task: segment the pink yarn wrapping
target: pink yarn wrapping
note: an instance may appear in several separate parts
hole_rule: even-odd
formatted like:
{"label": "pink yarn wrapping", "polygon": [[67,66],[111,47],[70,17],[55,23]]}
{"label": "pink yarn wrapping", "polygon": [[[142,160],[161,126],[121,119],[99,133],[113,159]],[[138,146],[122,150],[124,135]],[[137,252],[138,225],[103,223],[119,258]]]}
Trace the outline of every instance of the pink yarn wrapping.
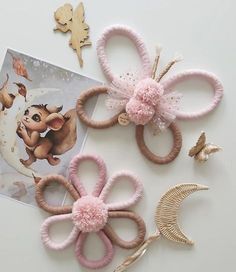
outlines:
{"label": "pink yarn wrapping", "polygon": [[138,177],[127,171],[123,171],[121,172],[116,174],[112,176],[104,187],[99,197],[101,200],[105,201],[107,198],[111,190],[114,185],[122,180],[122,179],[129,180],[133,186],[135,190],[135,192],[131,198],[126,201],[122,201],[117,203],[111,203],[107,204],[108,209],[111,210],[120,210],[125,209],[132,206],[136,204],[142,196],[143,191],[143,187],[141,182]]}
{"label": "pink yarn wrapping", "polygon": [[194,78],[199,78],[208,82],[212,87],[214,92],[214,96],[212,102],[205,108],[195,112],[181,112],[183,111],[176,112],[176,116],[178,119],[185,120],[190,120],[199,118],[206,115],[217,107],[221,100],[223,95],[223,86],[219,79],[212,73],[202,70],[192,69],[182,72],[177,74],[162,82],[163,88],[167,91],[174,87],[174,85],[175,85],[185,80],[188,80]]}
{"label": "pink yarn wrapping", "polygon": [[96,269],[101,268],[105,266],[110,263],[114,255],[113,245],[112,244],[110,240],[103,231],[99,231],[97,234],[103,243],[105,247],[105,251],[104,257],[103,257],[99,260],[94,260],[92,261],[87,259],[85,256],[83,251],[85,242],[88,235],[87,233],[82,233],[80,234],[76,244],[76,248],[75,249],[76,255],[80,263],[85,267],[91,268],[92,269]]}
{"label": "pink yarn wrapping", "polygon": [[[151,75],[152,65],[147,50],[143,41],[140,36],[128,27],[121,25],[115,25],[105,29],[97,43],[97,54],[102,69],[107,78],[112,84],[111,91],[109,91],[109,100],[107,104],[110,109],[119,110],[126,110],[131,121],[132,121],[137,125],[144,125],[150,122],[159,127],[160,129],[168,127],[176,118],[179,119],[189,120],[201,117],[213,110],[219,103],[223,95],[223,86],[217,77],[212,73],[202,70],[188,70],[177,74],[162,82],[160,87],[156,89],[164,89],[162,96],[164,98],[154,105],[149,102],[144,102],[145,98],[149,98],[153,97],[153,93],[148,91],[142,79],[151,80]],[[130,39],[136,47],[140,56],[142,64],[142,72],[136,87],[128,82],[123,81],[118,77],[113,74],[110,67],[105,50],[108,40],[115,35],[123,35]],[[210,83],[214,91],[214,97],[212,103],[204,109],[194,112],[187,112],[179,111],[177,105],[172,103],[172,102],[169,98],[165,96],[170,87],[174,87],[179,82],[196,77],[205,80]],[[137,88],[139,89],[140,94],[137,98]],[[175,95],[178,103],[179,97]]]}
{"label": "pink yarn wrapping", "polygon": [[77,173],[79,165],[84,161],[93,161],[98,167],[99,178],[96,184],[92,193],[93,196],[97,197],[100,193],[102,189],[106,182],[106,167],[104,162],[100,157],[91,155],[76,155],[71,161],[69,167],[69,178],[71,181],[75,186],[81,197],[82,196],[86,196],[87,194],[86,190],[79,178]]}
{"label": "pink yarn wrapping", "polygon": [[113,75],[112,71],[111,71],[105,50],[108,41],[112,36],[119,35],[125,36],[129,38],[133,42],[137,49],[141,59],[143,69],[143,78],[149,77],[151,73],[152,67],[152,65],[145,45],[140,36],[130,28],[123,25],[114,25],[105,29],[103,33],[97,42],[97,53],[99,61],[104,73],[109,81],[111,82],[116,79],[115,75]]}
{"label": "pink yarn wrapping", "polygon": [[62,214],[60,215],[55,215],[50,217],[45,220],[41,227],[41,238],[45,246],[51,249],[58,250],[62,250],[66,248],[75,242],[78,237],[79,233],[79,230],[75,227],[74,226],[70,234],[65,241],[64,241],[60,243],[52,241],[50,237],[50,228],[52,224],[57,223],[63,221],[71,220],[72,218],[72,214]]}
{"label": "pink yarn wrapping", "polygon": [[[113,246],[109,238],[102,230],[107,222],[108,216],[108,211],[113,211],[128,208],[138,202],[138,201],[142,196],[143,187],[140,181],[136,176],[129,172],[123,171],[112,176],[106,184],[106,167],[104,161],[99,157],[91,155],[77,155],[72,160],[69,167],[69,175],[73,184],[77,189],[81,196],[73,205],[72,213],[52,216],[45,220],[41,228],[41,238],[45,246],[51,249],[58,250],[62,250],[74,243],[76,243],[76,248],[75,250],[77,258],[82,265],[88,268],[95,269],[103,267],[111,261],[114,254]],[[85,160],[93,160],[98,166],[99,178],[95,186],[95,189],[92,194],[88,194],[84,186],[77,175],[79,164]],[[84,256],[83,249],[86,238],[89,232],[95,232],[105,244],[106,252],[100,260],[93,261],[88,259]],[[115,183],[120,182],[121,179],[129,180],[134,188],[134,193],[128,200],[116,203],[106,203],[105,201]],[[54,242],[50,237],[50,228],[52,224],[66,220],[71,220],[74,226],[68,237],[62,242]],[[54,181],[57,177],[56,175]]]}

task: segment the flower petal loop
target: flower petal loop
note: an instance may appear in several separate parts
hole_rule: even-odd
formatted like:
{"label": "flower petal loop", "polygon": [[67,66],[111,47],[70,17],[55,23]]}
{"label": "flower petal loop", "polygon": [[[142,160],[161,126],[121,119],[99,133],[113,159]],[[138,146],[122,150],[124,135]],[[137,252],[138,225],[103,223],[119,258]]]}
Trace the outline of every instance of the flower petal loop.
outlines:
{"label": "flower petal loop", "polygon": [[107,198],[109,193],[114,185],[119,182],[124,178],[131,182],[133,186],[135,191],[134,193],[128,200],[115,203],[107,203],[108,210],[117,210],[129,208],[131,206],[137,203],[142,196],[143,190],[143,186],[138,177],[127,171],[122,171],[112,176],[108,181],[100,195],[100,200],[101,198],[104,202]]}
{"label": "flower petal loop", "polygon": [[92,195],[96,197],[99,196],[100,193],[106,182],[106,167],[104,162],[100,157],[91,155],[77,155],[71,160],[69,168],[69,175],[70,179],[82,197],[83,196],[89,195],[88,194],[83,184],[80,180],[78,176],[78,168],[82,161],[93,161],[98,166],[98,170],[99,176],[98,181],[97,181],[93,192]]}
{"label": "flower petal loop", "polygon": [[75,248],[76,255],[81,265],[88,268],[93,269],[98,269],[103,267],[110,263],[114,255],[114,249],[112,244],[110,240],[103,231],[99,231],[97,234],[103,243],[105,247],[105,251],[106,251],[103,257],[99,260],[88,260],[85,256],[83,251],[87,236],[89,235],[86,233],[81,233],[76,244],[76,250]]}
{"label": "flower petal loop", "polygon": [[146,232],[146,228],[145,224],[143,220],[140,216],[135,213],[131,211],[109,211],[109,218],[120,219],[120,218],[132,220],[136,225],[137,227],[137,234],[135,238],[131,240],[127,241],[119,237],[109,223],[105,226],[104,231],[109,238],[110,238],[113,243],[123,248],[127,249],[131,249],[138,246],[143,242]]}
{"label": "flower petal loop", "polygon": [[71,220],[71,214],[63,214],[61,215],[55,215],[46,219],[42,225],[41,228],[41,238],[45,246],[51,249],[58,250],[62,250],[66,248],[75,242],[78,236],[80,231],[75,227],[74,226],[71,232],[65,241],[58,243],[51,240],[50,235],[50,228],[53,223],[56,223],[67,220]]}
{"label": "flower petal loop", "polygon": [[76,200],[80,197],[78,193],[75,189],[73,185],[64,178],[63,176],[59,175],[52,175],[44,177],[39,181],[39,182],[36,187],[35,196],[37,203],[42,209],[53,214],[64,214],[69,213],[73,210],[71,205],[63,206],[53,206],[46,201],[44,197],[44,192],[48,185],[53,184],[54,182],[58,183],[64,187],[65,187],[68,192],[72,197],[75,201]]}

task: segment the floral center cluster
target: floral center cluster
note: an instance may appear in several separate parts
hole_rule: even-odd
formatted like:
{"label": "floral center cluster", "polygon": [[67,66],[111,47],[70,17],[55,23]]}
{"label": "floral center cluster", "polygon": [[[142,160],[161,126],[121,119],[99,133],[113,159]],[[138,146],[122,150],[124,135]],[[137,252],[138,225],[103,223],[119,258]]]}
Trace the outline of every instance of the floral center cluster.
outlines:
{"label": "floral center cluster", "polygon": [[164,92],[162,85],[157,82],[151,78],[147,78],[147,79],[142,80],[136,85],[133,96],[130,99],[126,105],[126,111],[129,116],[130,120],[134,122],[137,125],[144,125],[148,123],[153,118],[156,111],[156,107],[160,98],[160,97]]}
{"label": "floral center cluster", "polygon": [[76,201],[73,206],[72,213],[72,218],[73,222],[78,229],[82,232],[96,232],[100,230],[104,227],[107,222],[108,216],[108,210],[106,204],[99,199],[99,198],[91,196],[84,196]]}

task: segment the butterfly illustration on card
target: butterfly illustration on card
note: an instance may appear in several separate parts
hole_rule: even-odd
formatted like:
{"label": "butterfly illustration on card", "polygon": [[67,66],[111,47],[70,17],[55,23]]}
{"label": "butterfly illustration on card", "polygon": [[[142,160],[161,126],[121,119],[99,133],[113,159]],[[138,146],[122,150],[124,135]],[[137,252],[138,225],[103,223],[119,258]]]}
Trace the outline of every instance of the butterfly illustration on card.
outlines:
{"label": "butterfly illustration on card", "polygon": [[205,132],[202,132],[195,146],[190,149],[188,154],[190,157],[194,157],[197,161],[202,162],[204,162],[208,160],[210,155],[217,152],[221,150],[222,148],[212,143],[206,143],[206,137]]}

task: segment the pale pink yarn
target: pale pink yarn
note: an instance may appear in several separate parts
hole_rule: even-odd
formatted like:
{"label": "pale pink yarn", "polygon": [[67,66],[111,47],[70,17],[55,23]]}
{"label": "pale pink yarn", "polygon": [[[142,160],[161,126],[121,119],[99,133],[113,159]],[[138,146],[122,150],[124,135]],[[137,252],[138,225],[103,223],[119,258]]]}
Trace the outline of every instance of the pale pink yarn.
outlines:
{"label": "pale pink yarn", "polygon": [[[77,155],[72,160],[69,167],[69,176],[72,183],[77,190],[81,198],[75,201],[72,208],[72,213],[55,215],[46,219],[42,225],[41,230],[41,238],[45,246],[51,249],[58,250],[62,250],[74,243],[76,244],[75,251],[77,258],[82,265],[88,268],[95,269],[101,268],[107,265],[112,260],[114,253],[112,242],[103,230],[107,222],[109,215],[109,211],[118,211],[126,209],[138,202],[142,196],[143,191],[143,187],[139,179],[133,174],[126,171],[122,171],[114,175],[107,181],[106,174],[106,167],[104,161],[99,157],[91,155]],[[94,161],[98,167],[99,177],[92,194],[88,194],[83,184],[78,177],[78,167],[82,161]],[[100,260],[89,260],[84,254],[84,244],[90,232],[96,233],[104,244],[105,248],[105,254]],[[125,179],[133,185],[134,191],[133,195],[127,201],[120,201],[113,203],[107,203],[107,198],[113,187],[117,183],[122,179]],[[65,241],[61,242],[55,242],[51,239],[50,230],[52,224],[66,220],[73,222],[73,227],[71,232]],[[60,179],[65,179],[61,176],[53,175],[53,180]],[[43,182],[44,178],[40,181]]]}
{"label": "pale pink yarn", "polygon": [[108,41],[112,36],[119,35],[128,37],[134,44],[136,47],[141,59],[142,69],[142,77],[145,78],[150,76],[152,69],[152,64],[150,59],[145,45],[140,36],[134,31],[130,28],[126,26],[122,25],[114,25],[106,28],[97,42],[97,53],[100,64],[103,70],[105,75],[110,82],[118,78],[112,73],[105,50]]}
{"label": "pale pink yarn", "polygon": [[164,88],[166,93],[172,91],[176,84],[180,83],[184,81],[189,80],[196,78],[200,79],[209,83],[212,88],[214,92],[214,96],[211,103],[203,109],[193,112],[176,111],[176,118],[179,119],[184,120],[188,120],[197,119],[209,113],[217,107],[221,100],[223,96],[223,90],[224,92],[223,86],[221,82],[217,77],[216,75],[210,72],[202,70],[193,69],[189,69],[189,70],[184,71],[172,76],[168,79],[162,82],[163,88]]}
{"label": "pale pink yarn", "polygon": [[[223,87],[219,79],[212,73],[202,70],[187,70],[170,77],[169,79],[161,81],[162,82],[155,85],[151,78],[152,72],[152,64],[145,45],[140,36],[127,26],[119,25],[116,25],[106,28],[97,43],[97,53],[100,64],[108,80],[110,81],[111,85],[108,95],[107,104],[110,109],[118,111],[125,110],[129,116],[130,120],[134,122],[137,125],[144,125],[151,122],[162,130],[162,128],[166,128],[176,119],[182,119],[189,120],[198,118],[205,115],[213,110],[219,103],[223,95]],[[112,73],[105,50],[108,40],[115,35],[120,35],[128,37],[133,42],[136,47],[141,59],[142,69],[139,78],[132,79],[130,82],[126,78],[122,80],[121,78]],[[173,91],[177,83],[194,78],[196,77],[206,81],[211,85],[214,92],[213,100],[207,107],[195,112],[186,112],[180,111],[179,106],[181,95]]]}

